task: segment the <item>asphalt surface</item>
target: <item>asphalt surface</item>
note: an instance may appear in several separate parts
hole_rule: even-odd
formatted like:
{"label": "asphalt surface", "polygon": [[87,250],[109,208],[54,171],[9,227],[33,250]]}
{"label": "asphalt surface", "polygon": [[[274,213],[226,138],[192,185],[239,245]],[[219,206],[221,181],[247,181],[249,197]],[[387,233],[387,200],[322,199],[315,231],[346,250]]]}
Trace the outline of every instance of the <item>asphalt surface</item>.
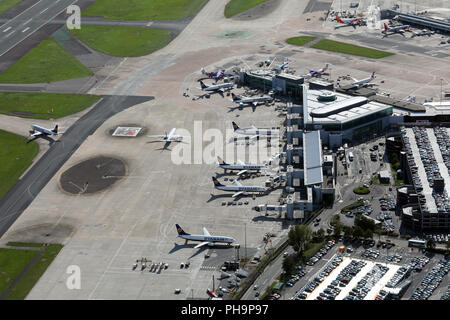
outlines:
{"label": "asphalt surface", "polygon": [[65,11],[68,6],[76,2],[76,0],[41,0],[30,7],[12,19],[5,23],[0,28],[0,56],[1,56],[10,50],[49,22],[63,11]]}
{"label": "asphalt surface", "polygon": [[0,238],[28,206],[54,175],[78,148],[89,135],[93,134],[98,127],[105,121],[112,116],[130,107],[153,99],[153,97],[121,96],[109,96],[103,98],[92,110],[87,113],[71,126],[50,148],[42,157],[25,175],[8,194],[3,197],[0,202]]}

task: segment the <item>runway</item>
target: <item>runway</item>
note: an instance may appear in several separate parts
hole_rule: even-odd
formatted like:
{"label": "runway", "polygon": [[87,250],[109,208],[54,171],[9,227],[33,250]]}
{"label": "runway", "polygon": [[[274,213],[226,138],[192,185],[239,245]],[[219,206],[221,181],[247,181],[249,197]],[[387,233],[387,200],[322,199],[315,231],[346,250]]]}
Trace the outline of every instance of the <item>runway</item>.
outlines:
{"label": "runway", "polygon": [[76,0],[41,0],[36,3],[12,19],[5,23],[0,28],[0,56],[2,56],[17,45],[56,17],[70,5],[76,2]]}

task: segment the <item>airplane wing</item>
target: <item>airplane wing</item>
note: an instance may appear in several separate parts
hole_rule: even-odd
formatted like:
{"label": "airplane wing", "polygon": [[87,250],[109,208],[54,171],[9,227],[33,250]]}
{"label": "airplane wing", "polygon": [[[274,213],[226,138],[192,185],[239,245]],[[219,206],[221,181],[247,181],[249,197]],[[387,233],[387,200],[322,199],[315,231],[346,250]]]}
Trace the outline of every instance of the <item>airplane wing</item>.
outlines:
{"label": "airplane wing", "polygon": [[245,173],[249,170],[242,170],[238,172],[237,175],[240,176],[240,175]]}
{"label": "airplane wing", "polygon": [[204,226],[203,228],[203,232],[205,236],[210,236],[210,234],[206,228]]}
{"label": "airplane wing", "polygon": [[240,191],[232,195],[233,198],[237,197],[243,194],[247,194],[247,193],[243,191]]}
{"label": "airplane wing", "polygon": [[42,135],[44,135],[44,133],[40,132],[36,132],[32,134],[31,135],[31,136],[36,137]]}
{"label": "airplane wing", "polygon": [[203,246],[208,244],[210,242],[203,242],[199,244],[194,247],[195,248],[199,248]]}
{"label": "airplane wing", "polygon": [[239,160],[238,159],[238,163],[241,165],[245,165],[245,163],[243,161]]}
{"label": "airplane wing", "polygon": [[251,125],[251,128],[255,130],[257,130],[257,128],[253,125]]}
{"label": "airplane wing", "polygon": [[164,138],[167,136],[163,135],[147,135],[147,137],[156,138]]}
{"label": "airplane wing", "polygon": [[352,77],[350,77],[354,82],[358,82],[359,80]]}
{"label": "airplane wing", "polygon": [[250,136],[250,140],[253,140],[258,138],[259,136],[260,135],[255,135],[251,137]]}

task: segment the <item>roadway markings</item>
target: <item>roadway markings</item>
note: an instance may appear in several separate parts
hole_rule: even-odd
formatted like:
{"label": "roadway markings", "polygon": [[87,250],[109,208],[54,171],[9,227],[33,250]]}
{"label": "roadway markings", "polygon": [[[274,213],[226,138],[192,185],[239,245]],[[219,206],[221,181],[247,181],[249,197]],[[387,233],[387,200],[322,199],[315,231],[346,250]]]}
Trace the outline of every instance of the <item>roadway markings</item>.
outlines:
{"label": "roadway markings", "polygon": [[16,31],[14,31],[10,32],[10,33],[5,36],[8,37]]}
{"label": "roadway markings", "polygon": [[25,25],[32,21],[34,19],[32,18],[31,18],[24,23],[22,24]]}
{"label": "roadway markings", "polygon": [[2,32],[6,32],[12,28],[13,27],[9,27]]}
{"label": "roadway markings", "polygon": [[46,8],[39,13],[41,14],[48,10],[49,8],[48,7]]}
{"label": "roadway markings", "polygon": [[29,27],[25,28],[23,31],[22,29],[22,33],[23,33],[29,30],[31,28]]}

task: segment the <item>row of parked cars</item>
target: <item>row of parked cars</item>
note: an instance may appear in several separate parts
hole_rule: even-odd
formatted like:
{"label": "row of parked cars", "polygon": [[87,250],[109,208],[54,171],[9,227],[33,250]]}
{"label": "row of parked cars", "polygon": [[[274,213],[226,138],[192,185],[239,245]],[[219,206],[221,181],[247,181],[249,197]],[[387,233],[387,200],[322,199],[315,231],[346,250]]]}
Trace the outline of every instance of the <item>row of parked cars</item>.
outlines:
{"label": "row of parked cars", "polygon": [[429,258],[425,256],[426,257],[414,257],[411,261],[410,265],[411,269],[417,272],[420,272],[428,263],[430,259]]}
{"label": "row of parked cars", "polygon": [[438,144],[440,150],[442,155],[443,160],[448,170],[449,174],[450,174],[450,142],[448,132],[447,133],[447,128],[443,127],[434,127],[434,133],[436,137]]}
{"label": "row of parked cars", "polygon": [[313,291],[325,278],[328,275],[342,262],[343,258],[341,255],[337,255],[339,256],[334,257],[327,265],[321,273],[310,282],[301,290],[300,290],[294,295],[293,299],[298,300],[302,300],[306,299],[307,295]]}
{"label": "row of parked cars", "polygon": [[450,299],[450,286],[449,286],[446,292],[441,296],[440,300],[446,300]]}
{"label": "row of parked cars", "polygon": [[386,287],[390,288],[394,288],[409,275],[411,270],[409,265],[405,265],[401,267],[400,267],[386,285]]}
{"label": "row of parked cars", "polygon": [[380,252],[378,250],[374,249],[365,249],[361,254],[362,257],[368,259],[373,259],[373,260],[377,259],[380,254]]}
{"label": "row of parked cars", "polygon": [[403,258],[402,255],[401,255],[397,253],[393,254],[395,255],[387,255],[385,259],[387,260],[385,261],[396,263],[400,263]]}
{"label": "row of parked cars", "polygon": [[432,239],[433,239],[434,242],[447,242],[450,238],[450,234],[429,234],[425,236],[427,237],[425,238]]}
{"label": "row of parked cars", "polygon": [[306,264],[310,266],[312,266],[320,260],[322,256],[324,256],[329,250],[329,249],[335,245],[335,239],[328,241],[314,256],[310,258]]}
{"label": "row of parked cars", "polygon": [[390,210],[391,211],[395,211],[395,202],[393,198],[392,197],[389,197],[385,198],[381,198],[379,199],[380,205],[381,210],[384,211]]}
{"label": "row of parked cars", "polygon": [[440,260],[424,278],[418,288],[416,288],[412,295],[411,300],[427,300],[432,294],[435,289],[439,286],[443,279],[447,274],[450,268],[450,260]]}
{"label": "row of parked cars", "polygon": [[299,266],[301,265],[297,266],[296,265],[297,274],[292,276],[292,278],[288,281],[286,282],[286,286],[292,287],[298,280],[304,276],[305,276],[306,272],[304,268],[304,266]]}
{"label": "row of parked cars", "polygon": [[378,263],[373,267],[371,271],[366,274],[349,293],[349,296],[354,296],[353,300],[362,300],[369,292],[373,287],[386,273],[390,269],[386,266],[382,265]]}

